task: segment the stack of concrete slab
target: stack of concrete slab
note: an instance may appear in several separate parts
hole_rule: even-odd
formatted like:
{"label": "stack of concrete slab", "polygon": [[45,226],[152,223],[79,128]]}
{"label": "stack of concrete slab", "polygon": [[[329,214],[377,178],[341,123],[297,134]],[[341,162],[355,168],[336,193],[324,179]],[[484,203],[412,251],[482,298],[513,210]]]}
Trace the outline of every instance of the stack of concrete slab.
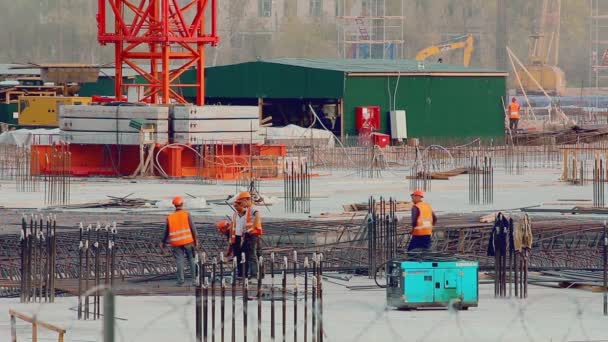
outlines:
{"label": "stack of concrete slab", "polygon": [[60,115],[59,126],[62,138],[69,143],[78,144],[107,144],[130,145],[140,145],[140,134],[137,129],[130,127],[129,122],[134,119],[144,119],[146,124],[153,124],[155,128],[155,135],[154,139],[157,143],[168,144],[169,112],[169,107],[133,106],[68,106],[60,106]]}
{"label": "stack of concrete slab", "polygon": [[177,106],[173,108],[173,135],[175,143],[191,144],[240,143],[256,143],[263,142],[263,138],[260,134],[259,109],[255,106]]}

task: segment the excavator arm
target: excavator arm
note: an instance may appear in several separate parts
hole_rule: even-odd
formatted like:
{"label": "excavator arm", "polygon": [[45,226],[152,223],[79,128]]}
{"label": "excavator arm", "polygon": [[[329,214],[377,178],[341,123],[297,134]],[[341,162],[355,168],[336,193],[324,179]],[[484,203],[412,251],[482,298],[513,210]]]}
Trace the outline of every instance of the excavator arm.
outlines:
{"label": "excavator arm", "polygon": [[434,45],[428,47],[418,52],[416,56],[416,60],[421,61],[426,59],[432,56],[440,54],[445,52],[454,50],[459,49],[464,49],[464,53],[463,64],[468,67],[470,64],[472,54],[474,50],[474,37],[471,35],[467,35]]}

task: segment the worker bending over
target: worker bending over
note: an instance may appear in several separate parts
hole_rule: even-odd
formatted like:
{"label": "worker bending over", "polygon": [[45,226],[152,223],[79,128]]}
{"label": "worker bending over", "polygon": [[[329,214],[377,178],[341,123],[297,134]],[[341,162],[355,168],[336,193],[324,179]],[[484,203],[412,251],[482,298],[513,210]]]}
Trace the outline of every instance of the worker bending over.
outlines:
{"label": "worker bending over", "polygon": [[171,214],[167,216],[165,232],[161,244],[161,252],[165,255],[165,246],[168,244],[171,248],[177,264],[177,286],[182,286],[184,282],[184,258],[187,258],[192,276],[192,285],[196,286],[195,262],[194,257],[196,252],[197,242],[197,235],[195,226],[189,213],[183,209],[184,202],[183,198],[178,196],[174,198],[172,203],[175,207],[175,211]]}
{"label": "worker bending over", "polygon": [[235,201],[235,213],[232,220],[234,228],[232,234],[235,238],[231,238],[232,249],[236,256],[239,263],[241,262],[241,253],[245,253],[245,269],[247,274],[243,274],[239,266],[239,276],[253,278],[257,278],[258,260],[258,253],[260,246],[260,238],[263,234],[261,218],[261,214],[253,205],[250,192],[241,192],[237,197]]}
{"label": "worker bending over", "polygon": [[520,118],[520,106],[515,97],[513,97],[511,102],[508,107],[509,117],[509,127],[511,131],[517,131],[518,127],[518,123]]}
{"label": "worker bending over", "polygon": [[225,236],[227,240],[229,245],[227,250],[225,256],[229,257],[229,256],[233,255],[233,251],[232,230],[232,221],[230,220],[224,220],[217,222],[217,224],[216,225],[219,233]]}
{"label": "worker bending over", "polygon": [[425,249],[429,250],[431,248],[432,240],[432,230],[437,220],[436,216],[431,206],[427,203],[422,201],[424,196],[424,192],[420,190],[416,190],[410,195],[414,204],[411,211],[412,227],[411,239],[408,247],[408,251],[416,249]]}

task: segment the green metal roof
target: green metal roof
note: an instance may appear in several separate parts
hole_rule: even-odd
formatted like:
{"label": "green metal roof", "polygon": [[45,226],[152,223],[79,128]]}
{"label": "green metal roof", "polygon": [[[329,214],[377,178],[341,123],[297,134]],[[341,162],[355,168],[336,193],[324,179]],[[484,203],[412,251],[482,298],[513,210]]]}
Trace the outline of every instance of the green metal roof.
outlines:
{"label": "green metal roof", "polygon": [[349,73],[419,73],[423,74],[436,73],[504,73],[506,77],[506,72],[492,69],[471,67],[466,67],[459,65],[437,63],[425,61],[421,62],[414,60],[393,60],[371,59],[333,59],[329,58],[321,59],[293,58],[280,58],[276,59],[259,60],[260,62],[286,65],[307,68],[330,70]]}

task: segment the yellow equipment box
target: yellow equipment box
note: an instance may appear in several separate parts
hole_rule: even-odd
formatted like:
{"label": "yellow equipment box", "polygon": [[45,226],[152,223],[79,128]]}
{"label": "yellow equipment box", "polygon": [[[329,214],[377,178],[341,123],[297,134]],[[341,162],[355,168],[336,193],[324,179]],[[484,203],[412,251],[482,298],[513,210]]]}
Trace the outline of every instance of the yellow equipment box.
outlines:
{"label": "yellow equipment box", "polygon": [[92,98],[88,97],[72,97],[50,96],[20,96],[18,103],[18,124],[22,126],[59,127],[59,107],[62,105],[87,105],[92,102]]}

